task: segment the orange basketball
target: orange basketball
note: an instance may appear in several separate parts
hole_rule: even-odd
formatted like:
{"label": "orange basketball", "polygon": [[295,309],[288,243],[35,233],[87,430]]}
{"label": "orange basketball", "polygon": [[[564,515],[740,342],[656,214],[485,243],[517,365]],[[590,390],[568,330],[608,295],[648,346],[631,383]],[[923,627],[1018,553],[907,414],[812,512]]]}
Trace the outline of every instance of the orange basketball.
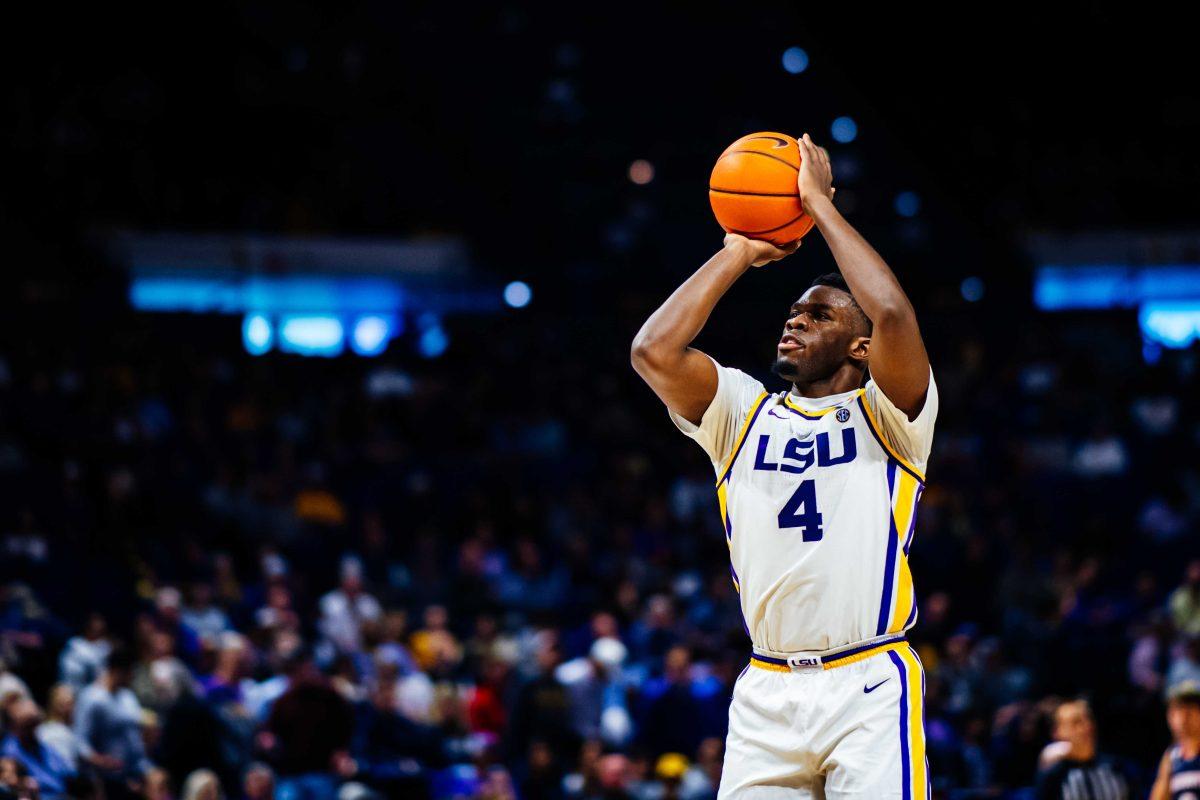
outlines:
{"label": "orange basketball", "polygon": [[801,238],[812,228],[814,221],[803,211],[798,192],[797,179],[801,158],[797,140],[785,134],[770,132],[759,132],[742,137],[729,146],[716,161],[709,182],[710,203],[717,220],[726,231],[783,245]]}

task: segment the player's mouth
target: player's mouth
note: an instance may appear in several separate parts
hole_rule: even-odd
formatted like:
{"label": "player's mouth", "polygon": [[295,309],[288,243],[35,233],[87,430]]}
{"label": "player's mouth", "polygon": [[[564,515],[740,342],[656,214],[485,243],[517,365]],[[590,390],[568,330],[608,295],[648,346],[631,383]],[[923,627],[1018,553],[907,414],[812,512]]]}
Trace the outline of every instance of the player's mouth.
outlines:
{"label": "player's mouth", "polygon": [[777,349],[781,352],[789,352],[803,348],[804,345],[798,338],[791,334],[785,334],[778,344]]}

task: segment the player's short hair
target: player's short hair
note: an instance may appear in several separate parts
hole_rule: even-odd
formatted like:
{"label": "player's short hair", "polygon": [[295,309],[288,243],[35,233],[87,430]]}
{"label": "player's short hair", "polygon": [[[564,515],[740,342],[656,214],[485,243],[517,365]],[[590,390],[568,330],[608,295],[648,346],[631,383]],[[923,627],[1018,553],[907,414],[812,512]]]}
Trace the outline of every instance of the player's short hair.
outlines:
{"label": "player's short hair", "polygon": [[818,286],[827,286],[841,290],[850,296],[855,308],[865,324],[869,335],[873,330],[873,323],[858,303],[844,277],[838,272],[830,272],[818,276],[810,283],[810,288]]}

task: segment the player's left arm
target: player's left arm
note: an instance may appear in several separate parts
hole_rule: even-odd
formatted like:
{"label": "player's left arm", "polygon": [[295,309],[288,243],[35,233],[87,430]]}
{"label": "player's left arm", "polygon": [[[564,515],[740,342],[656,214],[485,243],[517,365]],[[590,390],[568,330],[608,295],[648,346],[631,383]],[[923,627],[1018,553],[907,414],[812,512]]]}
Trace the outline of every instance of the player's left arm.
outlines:
{"label": "player's left arm", "polygon": [[833,205],[832,174],[828,152],[814,144],[806,133],[799,141],[802,157],[798,178],[799,193],[804,210],[811,216],[827,242],[837,264],[853,295],[873,324],[873,331],[869,348],[869,365],[872,378],[891,402],[912,420],[919,415],[924,405],[929,384],[930,366],[912,305],[896,277],[883,259]]}

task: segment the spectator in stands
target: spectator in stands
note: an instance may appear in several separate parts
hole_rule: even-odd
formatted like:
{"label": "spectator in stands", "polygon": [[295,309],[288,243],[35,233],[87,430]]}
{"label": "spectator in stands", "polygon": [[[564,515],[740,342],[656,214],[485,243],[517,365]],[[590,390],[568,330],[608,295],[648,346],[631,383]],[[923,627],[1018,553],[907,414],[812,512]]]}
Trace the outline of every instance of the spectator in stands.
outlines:
{"label": "spectator in stands", "polygon": [[549,631],[541,631],[537,638],[536,662],[537,673],[518,688],[511,719],[509,734],[509,746],[516,752],[527,752],[532,741],[536,739],[547,742],[554,748],[556,757],[564,759],[575,752],[578,741],[571,724],[569,694],[555,676],[555,670],[562,660],[560,648],[556,635]]}
{"label": "spectator in stands", "polygon": [[111,648],[104,669],[94,681],[80,693],[77,703],[74,723],[76,732],[84,746],[83,759],[95,767],[111,795],[118,798],[129,795],[127,780],[141,777],[151,765],[145,751],[142,735],[142,707],[129,687],[134,662],[132,653],[122,645]]}
{"label": "spectator in stands", "polygon": [[189,603],[182,609],[181,622],[189,629],[197,634],[202,642],[215,642],[221,634],[229,630],[230,626],[227,616],[214,602],[212,585],[204,581],[196,581],[191,584]]}
{"label": "spectator in stands", "polygon": [[1174,686],[1187,682],[1200,683],[1200,635],[1194,635],[1184,639],[1180,646],[1167,671],[1165,685],[1167,690]]}
{"label": "spectator in stands", "polygon": [[28,687],[24,680],[10,670],[6,661],[0,657],[0,703],[2,703],[9,697],[13,695],[30,696],[30,692]]}
{"label": "spectator in stands", "polygon": [[1200,559],[1189,562],[1186,568],[1183,583],[1171,593],[1168,604],[1176,629],[1189,636],[1200,636]]}
{"label": "spectator in stands", "polygon": [[223,796],[217,776],[209,770],[199,769],[189,774],[184,782],[180,800],[222,800]]}
{"label": "spectator in stands", "polygon": [[0,755],[15,760],[37,784],[42,798],[49,800],[67,797],[69,787],[75,776],[75,771],[54,749],[43,744],[37,736],[37,728],[41,721],[41,712],[33,699],[15,694],[3,707],[3,728],[9,732],[0,744]]}
{"label": "spectator in stands", "polygon": [[59,683],[52,687],[49,696],[46,718],[38,727],[37,734],[40,741],[48,747],[56,751],[73,772],[77,772],[84,749],[84,744],[73,727],[75,708],[75,691],[72,686],[66,683]]}
{"label": "spectator in stands", "polygon": [[288,689],[274,702],[259,742],[274,763],[278,778],[278,792],[281,800],[319,800],[333,795],[338,779],[353,774],[357,767],[348,754],[354,723],[351,706],[331,687],[327,678],[321,674],[308,653],[301,651],[293,655],[287,669]]}
{"label": "spectator in stands", "polygon": [[319,625],[322,634],[336,649],[338,653],[348,654],[357,652],[361,647],[362,622],[366,620],[377,621],[382,617],[382,608],[375,598],[363,590],[363,571],[361,561],[352,555],[342,558],[340,569],[340,586],[322,597],[320,604],[321,617]]}
{"label": "spectator in stands", "polygon": [[570,718],[580,739],[600,739],[608,744],[619,746],[626,744],[633,734],[633,726],[625,701],[625,687],[621,680],[621,669],[627,654],[625,646],[616,638],[607,637],[595,640],[588,655],[564,663],[556,669],[556,679],[565,687],[570,699]]}
{"label": "spectator in stands", "polygon": [[142,792],[142,800],[174,800],[171,790],[170,777],[166,770],[159,767],[150,767],[144,777],[144,784]]}
{"label": "spectator in stands", "polygon": [[256,762],[249,765],[245,770],[242,781],[242,791],[241,800],[275,800],[275,776],[270,767],[263,763]]}
{"label": "spectator in stands", "polygon": [[650,754],[657,755],[669,752],[694,753],[706,733],[701,722],[702,714],[698,700],[693,690],[691,671],[691,654],[687,647],[675,646],[666,653],[662,677],[646,682],[643,694],[644,710],[640,739]]}
{"label": "spectator in stands", "polygon": [[176,640],[172,634],[151,624],[142,647],[142,655],[135,667],[130,682],[130,687],[144,707],[162,715],[183,694],[196,694],[198,685],[187,665],[175,655]]}
{"label": "spectator in stands", "polygon": [[394,677],[386,677],[375,685],[368,699],[357,704],[355,728],[352,750],[356,763],[356,776],[394,796],[418,793],[421,770],[441,767],[445,761],[443,734],[437,727],[421,724],[408,719],[396,711]]}
{"label": "spectator in stands", "polygon": [[1055,713],[1055,738],[1067,744],[1057,759],[1038,775],[1037,792],[1039,800],[1130,800],[1135,797],[1125,766],[1113,758],[1098,752],[1096,728],[1091,708],[1086,700],[1079,699],[1061,703]]}
{"label": "spectator in stands", "polygon": [[60,674],[61,681],[79,690],[93,682],[103,669],[105,661],[111,647],[107,632],[107,624],[105,618],[96,612],[88,616],[81,635],[71,637],[59,656]]}

